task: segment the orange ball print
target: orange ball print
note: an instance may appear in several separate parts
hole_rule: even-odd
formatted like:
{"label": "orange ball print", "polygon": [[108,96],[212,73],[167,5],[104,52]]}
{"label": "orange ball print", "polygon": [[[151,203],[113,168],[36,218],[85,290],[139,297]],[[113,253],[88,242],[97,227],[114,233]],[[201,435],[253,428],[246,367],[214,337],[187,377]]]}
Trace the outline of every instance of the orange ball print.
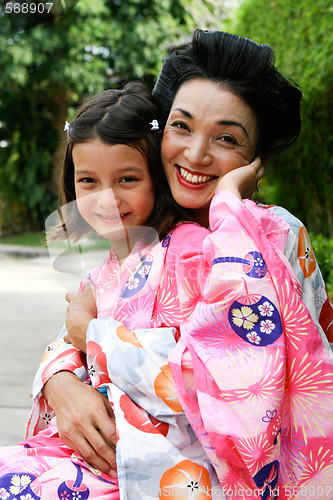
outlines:
{"label": "orange ball print", "polygon": [[63,343],[59,340],[56,340],[48,345],[42,357],[41,362],[41,363],[45,362],[48,358],[56,352]]}
{"label": "orange ball print", "polygon": [[124,325],[120,325],[116,330],[118,338],[124,342],[130,343],[135,346],[141,348],[142,348],[142,346],[138,340],[134,332],[129,331]]}
{"label": "orange ball print", "polygon": [[175,412],[182,412],[183,410],[178,399],[173,381],[171,369],[169,365],[165,365],[161,367],[161,371],[155,380],[154,384],[154,388],[156,395],[162,399],[166,405],[170,408]]}
{"label": "orange ball print", "polygon": [[315,271],[316,267],[316,262],[315,257],[313,252],[308,234],[304,226],[300,228],[299,234],[298,251],[298,256],[299,262],[305,278],[309,277]]}
{"label": "orange ball print", "polygon": [[161,500],[166,498],[198,500],[204,500],[208,498],[212,498],[211,493],[211,484],[209,474],[206,468],[189,460],[183,460],[175,466],[167,470],[163,475],[160,482],[160,490],[159,499]]}

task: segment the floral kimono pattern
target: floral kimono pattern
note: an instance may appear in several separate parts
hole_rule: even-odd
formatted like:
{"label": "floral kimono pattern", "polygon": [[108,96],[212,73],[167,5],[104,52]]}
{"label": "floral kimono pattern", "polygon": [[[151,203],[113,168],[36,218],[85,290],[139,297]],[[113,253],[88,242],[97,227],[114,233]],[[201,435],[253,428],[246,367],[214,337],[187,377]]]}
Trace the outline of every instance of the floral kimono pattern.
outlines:
{"label": "floral kimono pattern", "polygon": [[[227,196],[213,199],[210,210],[211,234],[204,241],[204,255],[182,254],[178,267],[178,275],[189,276],[193,269],[200,269],[191,282],[183,280],[179,294],[182,308],[186,309],[193,300],[188,289],[199,289],[198,299],[191,314],[182,325],[180,339],[169,358],[177,394],[185,413],[214,466],[227,497],[233,499],[258,497],[263,499],[308,498],[333,498],[333,368],[332,353],[323,330],[312,318],[310,312],[313,300],[308,309],[301,298],[302,291],[300,283],[284,254],[284,239],[289,236],[289,226],[274,217],[267,217],[267,210],[257,207],[250,201],[240,203],[235,197]],[[319,318],[329,302],[317,275],[316,309],[312,308],[312,313]],[[299,261],[305,279],[318,270],[311,249],[309,262]],[[306,238],[305,229],[300,227],[300,238]],[[323,327],[333,323],[327,321],[329,308]]]}
{"label": "floral kimono pattern", "polygon": [[[332,358],[327,338],[331,331],[333,314],[318,267],[313,264],[311,251],[299,241],[305,230],[297,220],[275,207],[258,207],[250,201],[241,202],[229,193],[221,192],[213,200],[210,213],[210,232],[194,224],[182,224],[159,245],[140,249],[120,268],[113,255],[90,276],[96,285],[99,319],[91,321],[87,334],[87,355],[85,360],[80,352],[59,339],[49,347],[35,380],[34,406],[28,428],[29,439],[20,447],[13,447],[6,455],[0,450],[0,492],[12,494],[13,488],[21,488],[20,493],[39,499],[38,491],[57,491],[58,496],[45,493],[42,498],[66,498],[60,484],[84,498],[191,498],[195,499],[214,498],[296,498],[300,492],[307,498],[331,498],[326,489],[332,482]],[[66,448],[57,436],[52,414],[39,390],[52,374],[63,369],[74,371],[83,381],[88,375],[96,388],[106,388],[116,416],[118,436],[117,457],[119,484],[85,464],[73,451]],[[25,468],[27,455],[33,456],[31,468]],[[40,452],[43,460],[35,460]]]}
{"label": "floral kimono pattern", "polygon": [[[182,321],[175,280],[169,270],[175,267],[169,258],[168,272],[164,264],[171,235],[158,244],[147,246],[138,243],[122,267],[112,251],[102,266],[91,273],[90,278],[96,286],[98,315],[99,319],[91,322],[87,334],[87,357],[60,339],[48,347],[36,377],[34,391],[38,391],[51,375],[59,370],[68,369],[85,379],[87,374],[94,387],[106,390],[116,416],[117,430],[117,460],[118,482],[92,468],[60,441],[51,411],[42,397],[35,401],[29,426],[34,434],[18,446],[0,450],[0,490],[10,500],[15,492],[22,493],[22,499],[92,498],[161,499],[175,495],[181,498],[225,498],[215,471],[183,412],[176,395],[167,356],[176,345],[177,329]],[[133,322],[144,328],[130,331]],[[122,322],[109,318],[110,314],[120,318]]]}

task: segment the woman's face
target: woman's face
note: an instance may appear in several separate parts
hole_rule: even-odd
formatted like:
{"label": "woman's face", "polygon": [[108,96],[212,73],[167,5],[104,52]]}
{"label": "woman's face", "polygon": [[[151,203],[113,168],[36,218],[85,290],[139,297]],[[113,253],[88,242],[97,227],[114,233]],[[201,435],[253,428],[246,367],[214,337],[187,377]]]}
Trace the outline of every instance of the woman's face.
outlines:
{"label": "woman's face", "polygon": [[162,144],[162,160],[170,188],[174,199],[183,207],[193,209],[197,222],[204,225],[208,225],[208,216],[209,206],[219,180],[229,171],[248,164],[254,159],[258,136],[256,116],[249,106],[240,98],[222,86],[211,81],[198,78],[185,83],[180,87],[172,106],[165,129]]}

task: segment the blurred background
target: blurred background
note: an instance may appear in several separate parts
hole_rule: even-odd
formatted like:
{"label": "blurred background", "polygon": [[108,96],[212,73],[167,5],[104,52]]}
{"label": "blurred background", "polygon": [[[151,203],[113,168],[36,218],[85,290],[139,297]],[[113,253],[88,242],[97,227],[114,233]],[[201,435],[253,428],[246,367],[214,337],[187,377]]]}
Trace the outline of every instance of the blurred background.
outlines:
{"label": "blurred background", "polygon": [[57,207],[61,166],[65,143],[64,122],[73,118],[77,107],[83,97],[132,80],[142,80],[152,89],[163,60],[171,49],[188,41],[194,28],[225,30],[271,45],[275,50],[278,67],[301,86],[304,96],[302,109],[303,125],[302,135],[293,147],[270,164],[257,198],[267,203],[283,205],[302,220],[310,231],[315,251],[331,294],[333,290],[333,248],[332,244],[333,230],[333,34],[333,8],[330,0],[201,0],[55,0],[34,12],[41,2],[16,4],[2,0],[0,4],[0,243],[12,243],[40,245],[45,218]]}

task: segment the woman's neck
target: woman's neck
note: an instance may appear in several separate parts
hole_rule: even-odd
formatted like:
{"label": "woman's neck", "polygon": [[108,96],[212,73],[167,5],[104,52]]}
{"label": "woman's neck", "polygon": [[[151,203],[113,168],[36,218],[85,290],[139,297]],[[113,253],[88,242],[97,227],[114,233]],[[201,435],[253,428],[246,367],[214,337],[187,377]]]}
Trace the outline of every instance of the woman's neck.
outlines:
{"label": "woman's neck", "polygon": [[209,207],[207,208],[193,209],[193,215],[194,221],[204,227],[209,227]]}

